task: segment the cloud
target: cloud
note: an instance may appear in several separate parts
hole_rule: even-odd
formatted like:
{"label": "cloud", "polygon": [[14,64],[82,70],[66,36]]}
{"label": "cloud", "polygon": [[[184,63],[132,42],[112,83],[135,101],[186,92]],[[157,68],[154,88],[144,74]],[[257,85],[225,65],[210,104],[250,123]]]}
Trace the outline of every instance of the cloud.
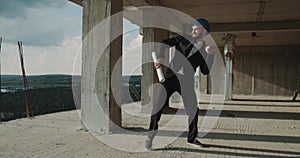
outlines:
{"label": "cloud", "polygon": [[78,37],[80,36],[69,39],[65,39],[61,45],[57,47],[49,47],[46,49],[42,49],[45,51],[41,53],[37,51],[36,50],[37,57],[35,58],[30,59],[32,64],[28,65],[27,63],[28,67],[29,73],[34,74],[40,74],[51,73],[68,74],[72,74],[74,61],[81,44],[81,37]]}
{"label": "cloud", "polygon": [[127,19],[123,19],[123,47],[125,51],[130,47],[131,47],[131,46],[130,42],[137,38],[139,35],[139,27],[137,25],[133,24],[129,21]]}
{"label": "cloud", "polygon": [[12,43],[16,43],[16,41],[23,41],[24,45],[37,46],[57,46],[62,43],[64,39],[81,35],[81,15],[82,9],[75,7],[65,0],[0,0],[0,35],[5,42]]}
{"label": "cloud", "polygon": [[139,27],[136,25],[125,19],[124,19],[123,23],[124,21],[123,33],[124,31],[123,38],[123,56],[122,54],[123,59],[122,74],[125,75],[133,75],[141,74],[142,56],[142,38],[143,36],[139,34]]}
{"label": "cloud", "polygon": [[73,61],[79,48],[81,41],[82,8],[71,3],[66,0],[0,0],[0,35],[3,39],[1,58],[2,74],[21,74],[21,71],[17,45],[17,41],[23,41],[24,56],[26,72],[28,75],[39,74],[71,74],[73,67]]}
{"label": "cloud", "polygon": [[130,47],[134,47],[135,46],[143,44],[142,43],[143,36],[142,35],[138,35],[135,39],[130,42]]}
{"label": "cloud", "polygon": [[123,68],[122,66],[123,71],[123,75],[126,75],[141,74],[142,60],[142,38],[143,36],[138,34],[134,39],[128,41],[129,45],[126,46],[126,48],[124,48],[124,52],[122,56],[123,58]]}
{"label": "cloud", "polygon": [[66,0],[0,0],[0,16],[4,17],[5,18],[26,18],[27,16],[27,10],[28,8],[32,8],[51,7],[58,8],[62,7],[66,5]]}
{"label": "cloud", "polygon": [[[72,74],[74,61],[81,44],[81,36],[76,37],[68,39],[65,39],[60,46],[50,46],[46,47],[28,46],[23,45],[24,59],[25,67],[27,75],[50,74]],[[2,60],[2,74],[21,74],[20,61],[18,53],[18,49],[16,45],[8,43],[3,43],[2,48],[1,58],[6,60]]]}
{"label": "cloud", "polygon": [[[5,21],[5,25],[0,26],[1,35],[3,38],[3,40],[9,43],[16,43],[16,41],[23,41],[23,43],[27,45],[40,46],[57,45],[63,41],[64,37],[64,33],[65,31],[63,27],[53,27],[33,22],[33,20],[24,20],[20,19],[18,20],[7,20]],[[0,20],[0,21],[4,21],[5,20]]]}

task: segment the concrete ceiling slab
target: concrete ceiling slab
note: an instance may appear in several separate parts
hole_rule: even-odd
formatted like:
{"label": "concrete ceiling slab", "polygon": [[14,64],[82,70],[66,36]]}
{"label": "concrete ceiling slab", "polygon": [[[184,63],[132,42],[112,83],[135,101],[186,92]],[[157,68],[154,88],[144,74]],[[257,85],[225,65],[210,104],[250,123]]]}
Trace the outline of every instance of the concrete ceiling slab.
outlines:
{"label": "concrete ceiling slab", "polygon": [[[234,33],[237,37],[236,46],[285,46],[292,45],[290,46],[300,45],[300,0],[219,0],[161,0],[156,4],[183,12],[194,18],[204,17],[211,22],[212,30],[211,34],[219,46],[223,46],[222,36],[226,33]],[[153,1],[149,0],[124,0],[124,8],[147,6]],[[128,16],[127,18],[134,23],[141,20],[142,17],[132,17]],[[82,5],[82,0],[69,0],[81,5]],[[252,32],[256,32],[257,36],[253,43]]]}

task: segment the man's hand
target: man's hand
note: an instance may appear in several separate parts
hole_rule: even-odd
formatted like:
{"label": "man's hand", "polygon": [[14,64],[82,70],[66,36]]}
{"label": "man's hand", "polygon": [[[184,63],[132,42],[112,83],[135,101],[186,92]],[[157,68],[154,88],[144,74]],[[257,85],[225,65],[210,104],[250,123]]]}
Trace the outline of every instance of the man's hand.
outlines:
{"label": "man's hand", "polygon": [[156,69],[160,68],[163,62],[163,59],[158,59],[154,64],[154,65]]}
{"label": "man's hand", "polygon": [[205,47],[205,50],[207,54],[212,55],[214,54],[216,48],[208,45],[208,46]]}

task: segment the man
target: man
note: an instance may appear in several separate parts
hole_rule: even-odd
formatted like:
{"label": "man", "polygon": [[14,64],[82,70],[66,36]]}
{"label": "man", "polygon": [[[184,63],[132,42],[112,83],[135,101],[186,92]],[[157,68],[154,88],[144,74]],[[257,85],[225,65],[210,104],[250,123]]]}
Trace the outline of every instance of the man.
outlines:
{"label": "man", "polygon": [[[192,29],[191,36],[184,35],[171,38],[162,41],[160,48],[160,53],[158,55],[164,54],[165,50],[171,47],[175,46],[176,50],[175,54],[165,74],[165,80],[154,94],[153,102],[153,106],[150,123],[148,138],[146,141],[145,146],[146,149],[152,149],[152,142],[157,132],[158,126],[159,121],[164,107],[168,106],[169,99],[172,94],[176,91],[182,96],[183,101],[186,112],[188,115],[189,131],[187,140],[188,144],[196,146],[204,146],[204,144],[200,143],[196,138],[198,134],[198,129],[197,125],[198,121],[198,113],[197,98],[194,89],[194,75],[197,68],[199,65],[201,71],[204,75],[208,74],[213,62],[213,54],[211,48],[204,43],[203,38],[209,33],[210,29],[210,25],[208,21],[204,18],[200,18],[192,25]],[[159,68],[162,64],[162,60],[158,60],[155,64],[155,68]]]}

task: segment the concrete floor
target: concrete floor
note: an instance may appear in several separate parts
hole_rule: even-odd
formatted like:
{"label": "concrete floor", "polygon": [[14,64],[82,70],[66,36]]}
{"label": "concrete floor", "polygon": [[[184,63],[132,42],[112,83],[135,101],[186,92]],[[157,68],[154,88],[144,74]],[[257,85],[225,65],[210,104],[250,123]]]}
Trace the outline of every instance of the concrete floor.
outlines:
{"label": "concrete floor", "polygon": [[[231,101],[223,105],[215,105],[201,104],[199,118],[199,140],[210,147],[204,148],[193,147],[186,144],[187,127],[186,118],[180,104],[172,104],[172,106],[181,110],[168,109],[168,114],[163,114],[160,124],[160,131],[153,143],[154,151],[147,151],[143,148],[146,137],[146,130],[148,126],[149,115],[144,113],[139,112],[138,103],[123,105],[123,114],[122,118],[123,130],[105,135],[96,133],[91,133],[80,130],[80,111],[70,111],[38,116],[32,119],[21,119],[3,123],[0,126],[0,157],[112,157],[222,157],[300,157],[300,103],[284,102]],[[223,111],[218,117],[218,109]],[[208,109],[210,112],[206,113]]]}

